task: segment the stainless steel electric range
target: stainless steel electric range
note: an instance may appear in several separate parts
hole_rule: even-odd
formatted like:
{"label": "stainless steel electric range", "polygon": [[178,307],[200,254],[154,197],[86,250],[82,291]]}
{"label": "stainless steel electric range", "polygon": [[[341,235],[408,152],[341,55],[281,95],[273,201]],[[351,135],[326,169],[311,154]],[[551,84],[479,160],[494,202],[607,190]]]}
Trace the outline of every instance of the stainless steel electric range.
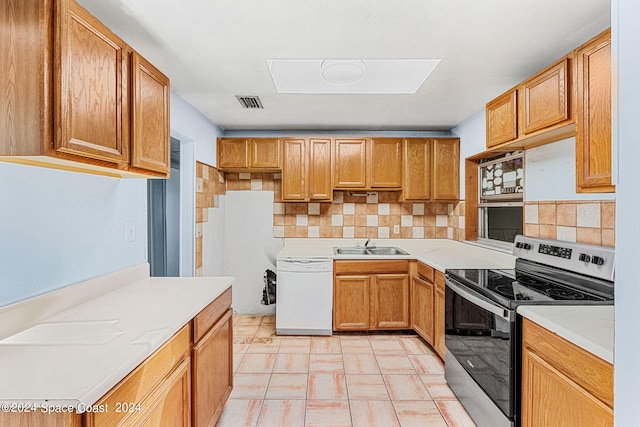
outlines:
{"label": "stainless steel electric range", "polygon": [[521,319],[516,314],[517,306],[524,304],[551,305],[612,305],[614,294],[614,252],[613,248],[518,236],[514,241],[515,269],[446,269],[445,320],[445,379],[478,426],[519,426],[521,338]]}

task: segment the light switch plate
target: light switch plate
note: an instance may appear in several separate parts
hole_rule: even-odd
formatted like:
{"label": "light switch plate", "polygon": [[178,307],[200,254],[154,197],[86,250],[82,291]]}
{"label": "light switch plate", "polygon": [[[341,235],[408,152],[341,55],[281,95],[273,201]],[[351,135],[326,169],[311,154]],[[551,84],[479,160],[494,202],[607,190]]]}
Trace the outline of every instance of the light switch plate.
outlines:
{"label": "light switch plate", "polygon": [[125,223],[125,242],[132,242],[136,240],[136,226],[135,221],[128,221],[126,222]]}

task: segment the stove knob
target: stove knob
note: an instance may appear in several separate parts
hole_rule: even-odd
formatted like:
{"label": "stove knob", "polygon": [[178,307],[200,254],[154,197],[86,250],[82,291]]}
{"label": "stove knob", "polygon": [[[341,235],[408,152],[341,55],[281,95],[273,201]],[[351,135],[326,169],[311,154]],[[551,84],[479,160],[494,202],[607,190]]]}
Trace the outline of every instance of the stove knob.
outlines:
{"label": "stove knob", "polygon": [[594,256],[591,259],[591,263],[598,265],[602,265],[604,264],[604,260],[602,257]]}
{"label": "stove knob", "polygon": [[582,253],[579,256],[579,261],[588,262],[586,263],[591,262],[591,257],[589,255]]}
{"label": "stove knob", "polygon": [[523,244],[521,242],[517,242],[516,244],[516,248],[522,248]]}
{"label": "stove knob", "polygon": [[528,250],[530,250],[532,248],[531,244],[527,243],[525,243],[522,245],[523,249]]}

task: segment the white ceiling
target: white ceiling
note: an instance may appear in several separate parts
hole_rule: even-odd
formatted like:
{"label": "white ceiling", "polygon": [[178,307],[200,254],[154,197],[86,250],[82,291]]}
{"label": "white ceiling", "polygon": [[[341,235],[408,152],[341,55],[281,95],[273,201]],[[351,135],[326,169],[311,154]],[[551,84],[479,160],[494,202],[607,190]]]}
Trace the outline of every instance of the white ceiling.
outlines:
{"label": "white ceiling", "polygon": [[[90,11],[169,76],[173,89],[221,127],[230,130],[448,130],[482,109],[487,102],[610,26],[610,0],[225,0],[78,0]],[[278,94],[268,70],[267,59],[282,59],[443,59],[426,81],[413,95],[366,95]],[[234,95],[259,95],[265,110],[245,110],[240,105]]]}

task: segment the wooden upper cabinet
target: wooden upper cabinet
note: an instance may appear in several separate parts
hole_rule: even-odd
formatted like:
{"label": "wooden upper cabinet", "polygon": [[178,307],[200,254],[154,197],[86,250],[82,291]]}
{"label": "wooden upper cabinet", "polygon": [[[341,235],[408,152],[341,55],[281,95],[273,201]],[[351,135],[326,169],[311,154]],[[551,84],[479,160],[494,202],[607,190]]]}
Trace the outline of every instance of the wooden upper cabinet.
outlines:
{"label": "wooden upper cabinet", "polygon": [[334,170],[335,175],[334,184],[334,188],[366,188],[367,184],[367,139],[336,139],[334,142],[335,147]]}
{"label": "wooden upper cabinet", "polygon": [[305,139],[284,139],[282,142],[282,149],[283,153],[282,160],[282,179],[281,183],[282,187],[281,193],[283,201],[303,201],[307,200],[307,189],[306,178],[308,173],[307,166],[307,148]]}
{"label": "wooden upper cabinet", "polygon": [[403,184],[403,192],[402,196],[404,200],[428,200],[432,197],[430,189],[431,185],[432,153],[432,140],[423,138],[417,139],[406,139],[404,143],[404,166],[403,173],[404,177]]}
{"label": "wooden upper cabinet", "polygon": [[217,164],[218,168],[223,170],[248,171],[261,171],[272,172],[280,169],[280,139],[274,138],[259,138],[255,139],[235,138],[219,138],[217,141]]}
{"label": "wooden upper cabinet", "polygon": [[517,94],[517,90],[513,89],[493,100],[486,105],[486,142],[487,148],[511,141],[516,139],[518,135]]}
{"label": "wooden upper cabinet", "polygon": [[426,138],[413,138],[404,140],[404,163],[402,200],[454,200],[459,199],[459,138],[451,138],[432,139]]}
{"label": "wooden upper cabinet", "polygon": [[249,145],[251,149],[251,168],[260,169],[280,169],[280,140],[273,138],[261,138],[259,139],[253,139],[249,140]]}
{"label": "wooden upper cabinet", "polygon": [[572,55],[568,55],[488,103],[486,107],[486,149],[507,151],[526,149],[575,136],[575,126],[573,114],[573,92],[574,84],[572,71],[573,63]]}
{"label": "wooden upper cabinet", "polygon": [[432,185],[432,200],[454,200],[459,199],[459,176],[460,150],[459,146],[460,142],[458,138],[447,138],[443,139],[433,139],[433,162]]}
{"label": "wooden upper cabinet", "polygon": [[296,138],[298,139],[289,138],[282,141],[282,201],[332,201],[331,163],[331,140],[314,138],[308,139]]}
{"label": "wooden upper cabinet", "polygon": [[611,176],[612,170],[611,137],[611,47],[610,30],[607,30],[576,51],[577,84],[576,131],[576,184],[578,193],[596,193],[614,192],[616,188],[612,185]]}
{"label": "wooden upper cabinet", "polygon": [[368,187],[373,188],[400,188],[402,184],[402,139],[398,138],[376,138],[370,140],[370,150],[368,170],[369,174]]}
{"label": "wooden upper cabinet", "polygon": [[132,53],[132,130],[131,145],[132,155],[131,162],[132,166],[164,173],[168,173],[170,169],[170,142],[169,101],[170,97],[169,86],[169,79],[155,67],[136,52]]}
{"label": "wooden upper cabinet", "polygon": [[168,177],[169,166],[169,80],[74,0],[40,1],[6,0],[6,7],[0,8],[0,21],[7,24],[0,29],[0,35],[7,43],[0,60],[0,73],[4,78],[0,91],[0,108],[5,114],[0,114],[0,126],[3,137],[0,141],[0,160],[5,161],[117,177]]}
{"label": "wooden upper cabinet", "polygon": [[523,135],[557,124],[570,118],[569,101],[570,97],[569,84],[569,58],[564,58],[523,83],[521,88],[523,116],[522,124],[523,128]]}
{"label": "wooden upper cabinet", "polygon": [[334,188],[371,189],[399,189],[402,185],[402,139],[396,138],[385,138],[365,139],[345,138],[334,140],[335,149],[334,168],[335,177],[334,182]]}
{"label": "wooden upper cabinet", "polygon": [[325,139],[311,138],[308,142],[309,159],[308,178],[308,191],[309,199],[315,201],[330,201],[333,199],[332,182],[331,139]]}
{"label": "wooden upper cabinet", "polygon": [[54,97],[57,101],[54,110],[55,134],[55,146],[58,151],[88,158],[126,165],[129,161],[128,96],[127,82],[129,77],[127,72],[129,64],[126,44],[106,27],[73,0],[62,0],[57,2],[55,10],[57,23],[55,36]]}
{"label": "wooden upper cabinet", "polygon": [[250,163],[249,158],[250,153],[248,140],[239,138],[219,138],[217,141],[217,165],[219,169],[248,168]]}

